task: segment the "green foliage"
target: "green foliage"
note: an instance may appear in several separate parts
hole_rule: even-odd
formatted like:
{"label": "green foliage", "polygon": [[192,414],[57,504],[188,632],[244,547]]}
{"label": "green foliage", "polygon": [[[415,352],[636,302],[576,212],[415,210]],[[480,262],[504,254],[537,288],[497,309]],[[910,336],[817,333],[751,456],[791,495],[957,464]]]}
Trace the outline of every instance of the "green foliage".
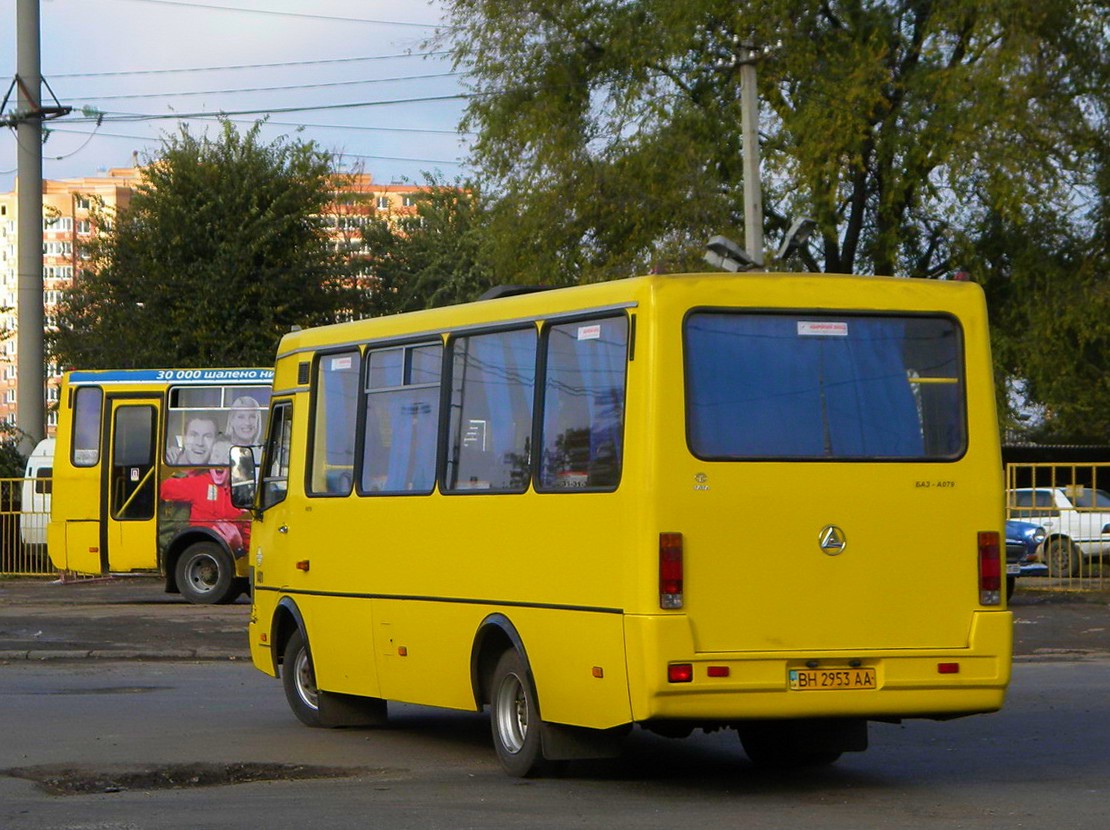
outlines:
{"label": "green foliage", "polygon": [[478,190],[459,182],[448,186],[428,177],[425,189],[415,195],[416,215],[396,219],[380,218],[363,230],[368,252],[361,266],[372,276],[371,309],[374,314],[396,313],[471,301],[493,286],[492,272],[486,262],[484,247],[484,214]]}
{"label": "green foliage", "polygon": [[15,426],[5,423],[0,423],[0,478],[22,478],[25,472],[26,458],[20,449],[22,434]]}
{"label": "green foliage", "polygon": [[187,127],[165,139],[159,156],[143,168],[143,178],[129,205],[110,217],[102,208],[94,221],[102,233],[83,251],[84,267],[61,307],[58,333],[52,337],[51,349],[59,364],[83,368],[248,365],[271,365],[279,337],[294,325],[323,325],[360,310],[365,298],[347,275],[344,261],[328,239],[323,216],[338,186],[329,169],[329,158],[310,142],[260,142],[258,124],[242,134],[228,121],[215,139],[191,134]]}
{"label": "green foliage", "polygon": [[1105,441],[1106,258],[1092,247],[1099,237],[1089,205],[1106,205],[1106,174],[1109,4],[1104,0],[826,0],[683,0],[446,0],[453,26],[444,36],[473,86],[464,125],[474,133],[473,157],[484,191],[498,197],[488,210],[489,260],[505,281],[575,284],[653,270],[700,269],[703,242],[717,232],[741,239],[743,208],[740,78],[747,42],[764,48],[758,63],[765,228],[771,251],[792,219],[806,214],[819,223],[812,251],[793,264],[813,270],[937,277],[965,268],[988,287],[994,318],[1006,328],[997,338],[1001,376],[1024,380],[1060,433]]}
{"label": "green foliage", "polygon": [[[1087,230],[1095,236],[1088,239],[1052,216],[1044,215],[1022,222],[1007,222],[996,214],[977,230],[966,256],[976,273],[984,275],[983,284],[991,311],[992,341],[1001,400],[1010,403],[1003,411],[1003,426],[1009,431],[1038,442],[1105,444],[1110,433],[1110,378],[1107,357],[1110,352],[1110,249],[1104,220]],[[1033,419],[1022,411],[1033,402],[1044,412]],[[1016,399],[1009,392],[1016,382],[1023,395]]]}
{"label": "green foliage", "polygon": [[493,215],[500,264],[573,282],[617,276],[663,260],[689,263],[692,245],[712,232],[733,231],[742,213],[739,80],[745,40],[770,47],[758,65],[763,114],[767,229],[773,237],[794,215],[811,215],[820,222],[823,271],[878,271],[926,277],[950,270],[950,234],[962,215],[986,206],[1014,216],[1033,200],[1060,205],[1090,143],[1090,93],[1101,86],[1108,18],[1105,3],[1051,0],[1035,4],[976,2],[758,0],[740,5],[729,0],[606,2],[596,0],[450,0],[456,61],[472,70],[474,92],[465,123],[477,132],[474,158],[503,204]]}

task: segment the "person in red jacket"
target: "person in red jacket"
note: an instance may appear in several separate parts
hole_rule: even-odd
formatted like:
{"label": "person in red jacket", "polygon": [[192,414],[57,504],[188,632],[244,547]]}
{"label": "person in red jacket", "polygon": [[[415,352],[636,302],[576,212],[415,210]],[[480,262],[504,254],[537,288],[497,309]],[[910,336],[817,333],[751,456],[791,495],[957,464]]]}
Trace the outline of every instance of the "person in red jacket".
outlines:
{"label": "person in red jacket", "polygon": [[160,498],[164,501],[184,502],[190,504],[189,525],[210,528],[225,540],[233,552],[246,551],[249,546],[249,511],[244,511],[232,505],[227,466],[195,470],[182,477],[167,478],[161,485]]}

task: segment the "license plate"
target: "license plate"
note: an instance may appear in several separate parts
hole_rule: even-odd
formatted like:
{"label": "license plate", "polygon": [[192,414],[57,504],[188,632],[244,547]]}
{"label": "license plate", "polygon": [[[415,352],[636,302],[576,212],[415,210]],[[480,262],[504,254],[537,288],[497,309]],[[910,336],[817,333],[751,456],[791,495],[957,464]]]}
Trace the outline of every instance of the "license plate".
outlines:
{"label": "license plate", "polygon": [[805,669],[789,670],[788,679],[790,689],[799,691],[877,689],[875,668],[841,668],[839,669]]}
{"label": "license plate", "polygon": [[1021,568],[1020,564],[1007,564],[1007,568],[1006,571],[1007,575],[1020,575],[1021,571]]}

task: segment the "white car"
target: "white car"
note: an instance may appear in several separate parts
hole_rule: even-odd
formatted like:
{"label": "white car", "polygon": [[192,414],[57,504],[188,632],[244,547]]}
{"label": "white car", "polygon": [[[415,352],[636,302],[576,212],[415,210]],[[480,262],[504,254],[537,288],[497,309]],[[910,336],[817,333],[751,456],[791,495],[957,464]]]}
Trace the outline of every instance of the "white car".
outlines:
{"label": "white car", "polygon": [[1072,576],[1091,575],[1094,565],[1110,555],[1110,493],[1089,487],[1069,485],[1058,487],[1019,488],[1008,492],[1009,518],[1035,523],[1044,527],[1048,535],[1042,551],[1051,576]]}
{"label": "white car", "polygon": [[50,520],[52,472],[55,438],[41,440],[27,460],[21,495],[21,520],[20,527],[22,543],[26,546],[45,547],[47,538],[47,526]]}

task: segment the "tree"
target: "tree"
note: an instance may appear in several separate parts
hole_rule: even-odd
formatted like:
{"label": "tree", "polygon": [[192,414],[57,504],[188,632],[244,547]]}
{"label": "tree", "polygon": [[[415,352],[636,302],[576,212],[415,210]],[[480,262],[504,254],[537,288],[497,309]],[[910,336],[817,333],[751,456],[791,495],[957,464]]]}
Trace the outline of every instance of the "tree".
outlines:
{"label": "tree", "polygon": [[83,252],[85,266],[61,305],[58,330],[50,342],[57,363],[82,368],[271,365],[279,338],[294,325],[327,324],[361,309],[365,296],[348,276],[345,263],[328,238],[323,215],[338,185],[329,168],[329,157],[312,143],[280,139],[268,145],[259,140],[260,123],[241,134],[226,120],[216,138],[192,135],[186,127],[164,140],[160,155],[148,163],[129,206],[110,217],[102,210],[96,221],[101,232]]}
{"label": "tree", "polygon": [[416,214],[412,216],[378,218],[362,231],[367,253],[362,264],[371,277],[373,287],[370,301],[374,314],[396,313],[475,300],[494,284],[493,271],[486,258],[485,214],[479,190],[458,181],[452,186],[427,177],[425,189],[415,195]]}
{"label": "tree", "polygon": [[759,50],[765,229],[772,250],[793,218],[810,215],[818,224],[814,245],[791,265],[803,269],[937,278],[965,269],[988,288],[1002,382],[1021,381],[1060,434],[1105,440],[1107,142],[1110,5],[1106,0],[1049,0],[1021,4],[1003,0],[691,0],[515,0],[446,0],[453,26],[442,35],[473,86],[463,126],[474,132],[473,161],[486,192],[497,195],[488,212],[491,263],[514,281],[569,283],[612,278],[656,268],[700,270],[704,242],[715,233],[739,237],[743,220],[740,67],[754,44]]}
{"label": "tree", "polygon": [[447,0],[454,26],[448,33],[457,64],[470,70],[474,90],[464,124],[477,133],[473,154],[487,190],[502,197],[492,215],[499,266],[573,282],[618,276],[665,259],[683,266],[699,259],[702,245],[710,233],[734,230],[742,218],[739,71],[749,41],[766,49],[758,67],[763,112],[765,209],[771,239],[795,216],[810,215],[819,222],[820,251],[808,265],[814,270],[933,276],[950,271],[953,232],[990,208],[1012,216],[1031,203],[1051,204],[1066,213],[1099,117],[1091,96],[1105,84],[1108,13],[1105,0],[1047,0],[1034,4],[976,0],[758,0],[742,3],[723,0],[604,2],[600,0]]}

